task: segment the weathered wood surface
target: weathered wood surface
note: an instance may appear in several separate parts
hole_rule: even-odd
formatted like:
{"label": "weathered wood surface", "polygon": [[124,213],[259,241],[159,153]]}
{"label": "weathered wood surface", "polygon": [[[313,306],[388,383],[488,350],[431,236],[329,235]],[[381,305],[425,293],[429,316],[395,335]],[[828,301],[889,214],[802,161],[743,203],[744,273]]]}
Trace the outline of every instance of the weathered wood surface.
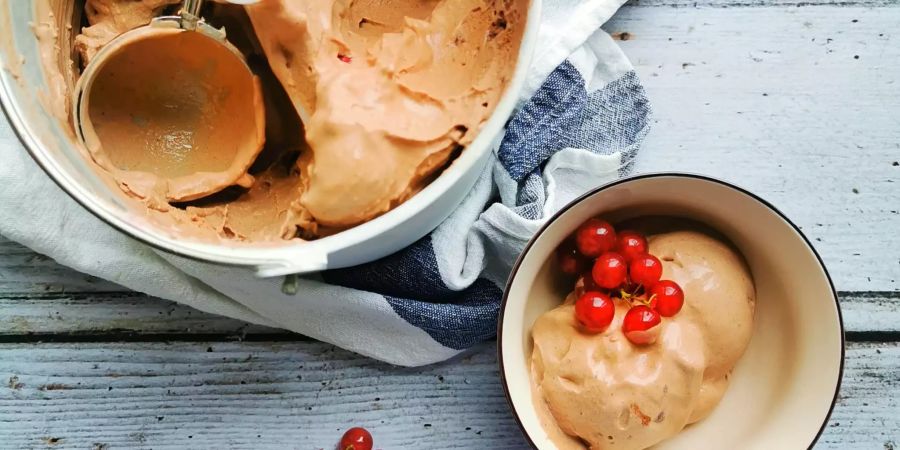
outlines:
{"label": "weathered wood surface", "polygon": [[[30,250],[14,242],[8,240],[0,235],[0,297],[12,294],[33,294],[68,291],[77,292],[122,291],[122,288],[112,283],[87,275],[75,271],[60,265],[47,256],[37,254]],[[0,119],[6,121],[5,117]]]}
{"label": "weathered wood surface", "polygon": [[112,292],[108,293],[58,293],[18,295],[8,293],[0,297],[0,340],[10,341],[30,336],[32,340],[52,337],[65,332],[69,338],[93,336],[107,339],[138,339],[142,336],[161,335],[191,335],[193,339],[230,339],[242,339],[249,335],[280,333],[279,330],[250,324],[198,311],[171,301],[167,301],[132,292]]}
{"label": "weathered wood surface", "polygon": [[[480,449],[524,448],[524,441],[507,409],[498,377],[494,347],[487,344],[453,363],[412,370],[393,368],[320,343],[216,343],[36,344],[0,344],[0,448],[121,448],[125,447],[262,448],[332,449],[341,430],[360,423],[374,431],[379,448]],[[840,401],[818,448],[889,449],[900,441],[900,346],[896,343],[851,345],[848,349],[845,380]]]}
{"label": "weathered wood surface", "polygon": [[[684,170],[722,177],[758,192],[790,216],[810,237],[825,260],[841,296],[845,322],[850,342],[840,402],[817,448],[894,449],[900,442],[900,283],[900,120],[900,2],[893,0],[638,0],[627,5],[605,28],[615,35],[641,75],[655,109],[654,126],[637,166],[638,171]],[[0,237],[0,448],[332,448],[340,429],[359,424],[373,428],[381,448],[521,448],[525,445],[505,405],[491,344],[485,344],[466,358],[418,370],[396,369],[319,343],[290,340],[302,338],[194,311],[171,302],[123,292],[119,286],[73,272]]]}
{"label": "weathered wood surface", "polygon": [[900,234],[888,230],[900,230],[900,164],[900,69],[900,7],[812,7],[696,8],[625,7],[605,28],[616,33],[628,32],[628,40],[619,42],[644,81],[655,112],[654,125],[638,164],[638,170],[683,170],[718,176],[752,189],[781,209],[807,233],[825,259],[839,290],[880,291],[900,290]]}

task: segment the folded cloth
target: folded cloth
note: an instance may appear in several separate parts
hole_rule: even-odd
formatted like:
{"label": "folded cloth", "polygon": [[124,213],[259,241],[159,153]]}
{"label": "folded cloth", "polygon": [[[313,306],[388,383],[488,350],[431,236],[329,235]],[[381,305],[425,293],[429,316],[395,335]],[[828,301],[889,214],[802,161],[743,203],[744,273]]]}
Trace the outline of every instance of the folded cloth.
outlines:
{"label": "folded cloth", "polygon": [[34,163],[3,120],[0,125],[0,233],[73,268],[138,291],[244,321],[291,330],[392,364],[414,366],[441,361],[494,336],[502,290],[513,262],[543,221],[567,202],[595,186],[614,179],[627,171],[648,128],[650,109],[643,90],[628,60],[601,26],[621,5],[624,0],[544,0],[538,44],[520,104],[479,180],[458,209],[431,234],[398,253],[372,263],[298,278],[294,296],[282,292],[282,279],[258,279],[250,270],[198,262],[158,251],[112,229],[64,194]]}

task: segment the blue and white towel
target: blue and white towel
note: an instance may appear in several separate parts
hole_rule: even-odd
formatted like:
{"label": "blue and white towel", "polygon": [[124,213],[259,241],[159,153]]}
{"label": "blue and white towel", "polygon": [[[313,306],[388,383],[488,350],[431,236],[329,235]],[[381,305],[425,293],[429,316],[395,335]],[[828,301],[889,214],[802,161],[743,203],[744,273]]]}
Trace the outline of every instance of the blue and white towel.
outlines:
{"label": "blue and white towel", "polygon": [[502,290],[514,260],[545,219],[569,201],[593,187],[612,180],[627,171],[648,128],[650,110],[645,94],[630,63],[601,25],[620,7],[623,0],[545,0],[538,44],[523,98],[490,162],[462,205],[435,231],[403,251],[373,263],[299,278],[296,296],[282,293],[282,279],[257,279],[250,270],[206,264],[159,252],[120,233],[81,208],[38,169],[4,121],[0,122],[0,233],[68,266],[154,296],[174,300],[208,312],[293,331],[393,364],[413,366],[441,361],[494,336]]}

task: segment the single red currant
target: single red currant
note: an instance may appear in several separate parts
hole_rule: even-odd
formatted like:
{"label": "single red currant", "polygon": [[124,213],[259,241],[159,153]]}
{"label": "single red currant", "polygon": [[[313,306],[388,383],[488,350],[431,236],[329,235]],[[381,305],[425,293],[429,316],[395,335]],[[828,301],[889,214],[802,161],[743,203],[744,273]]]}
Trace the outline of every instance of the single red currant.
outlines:
{"label": "single red currant", "polygon": [[599,333],[605,331],[611,323],[615,314],[615,307],[613,302],[608,295],[595,291],[588,291],[581,295],[575,304],[575,313],[576,319],[586,331],[593,333]]}
{"label": "single red currant", "polygon": [[366,429],[359,427],[355,427],[347,430],[342,437],[340,441],[339,450],[372,450],[373,446],[373,439],[370,433]]}
{"label": "single red currant", "polygon": [[682,289],[676,282],[669,280],[662,280],[653,285],[649,292],[651,296],[653,296],[656,303],[655,309],[664,317],[671,317],[678,313],[682,308],[684,301],[684,294]]}
{"label": "single red currant", "polygon": [[345,63],[350,63],[352,60],[353,59],[349,56],[342,54],[339,53],[337,56],[339,60]]}
{"label": "single red currant", "polygon": [[653,286],[660,278],[662,274],[662,264],[655,256],[645,253],[632,260],[629,267],[629,273],[630,277],[633,282],[644,286],[648,288]]}
{"label": "single red currant", "polygon": [[567,240],[557,248],[557,260],[560,270],[567,275],[577,275],[583,272],[583,271],[587,265],[585,260],[578,251],[573,240]]}
{"label": "single red currant", "polygon": [[614,228],[607,222],[600,219],[591,218],[579,227],[575,234],[577,249],[584,255],[588,257],[594,258],[605,252],[612,250],[616,242],[616,236]]}
{"label": "single red currant", "polygon": [[642,254],[647,253],[648,249],[648,244],[646,238],[641,234],[635,231],[628,230],[617,233],[617,243],[615,250],[625,258],[625,260],[629,262]]}
{"label": "single red currant", "polygon": [[592,269],[592,277],[597,286],[607,289],[614,289],[620,287],[625,281],[628,270],[627,263],[622,255],[612,252],[607,252],[600,255],[595,262]]}
{"label": "single red currant", "polygon": [[628,340],[637,345],[644,345],[653,343],[659,338],[661,318],[658,312],[645,305],[638,305],[629,309],[623,319],[622,328],[623,333]]}

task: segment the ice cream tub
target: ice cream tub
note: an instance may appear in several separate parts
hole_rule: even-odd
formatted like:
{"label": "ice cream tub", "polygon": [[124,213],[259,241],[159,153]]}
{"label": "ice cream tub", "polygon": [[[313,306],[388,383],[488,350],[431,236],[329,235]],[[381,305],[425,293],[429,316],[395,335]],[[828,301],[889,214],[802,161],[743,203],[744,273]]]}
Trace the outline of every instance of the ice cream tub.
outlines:
{"label": "ice cream tub", "polygon": [[456,208],[483,172],[492,148],[516,105],[534,49],[540,14],[540,0],[528,0],[515,66],[490,114],[455,157],[422,188],[387,211],[359,224],[323,234],[315,239],[293,239],[280,242],[247,242],[238,244],[187,238],[167,224],[148,220],[141,206],[125,198],[116,183],[100,176],[71,128],[71,97],[79,72],[78,55],[71,44],[84,22],[83,1],[38,0],[33,2],[0,1],[0,102],[13,129],[34,160],[61,188],[90,212],[120,231],[158,249],[185,257],[218,264],[244,266],[254,269],[260,276],[275,276],[351,266],[371,261],[398,251],[429,233]]}
{"label": "ice cream tub", "polygon": [[[514,267],[505,291],[498,328],[498,348],[502,382],[514,415],[532,447],[540,450],[589,448],[633,449],[650,447],[664,449],[720,448],[811,448],[824,429],[835,404],[843,373],[844,331],[836,292],[823,262],[801,230],[771,204],[741,187],[705,176],[679,173],[642,174],[601,186],[563,207],[530,241]],[[559,247],[590,218],[603,218],[623,232],[638,222],[670,229],[669,221],[708,230],[708,235],[693,231],[646,233],[649,249],[659,252],[664,278],[681,276],[693,280],[684,287],[684,306],[679,314],[661,319],[662,335],[654,344],[633,343],[620,314],[627,309],[612,291],[607,293],[616,303],[616,319],[602,332],[587,330],[563,299],[579,297],[578,288],[561,270]],[[707,384],[711,361],[720,359],[738,334],[746,337],[736,358]],[[723,307],[726,296],[749,300],[751,313]],[[736,278],[727,272],[742,267],[743,289],[734,290]],[[699,295],[712,307],[700,316]],[[687,375],[698,365],[702,382]],[[579,273],[597,273],[597,265]],[[603,290],[595,286],[583,290]]]}

